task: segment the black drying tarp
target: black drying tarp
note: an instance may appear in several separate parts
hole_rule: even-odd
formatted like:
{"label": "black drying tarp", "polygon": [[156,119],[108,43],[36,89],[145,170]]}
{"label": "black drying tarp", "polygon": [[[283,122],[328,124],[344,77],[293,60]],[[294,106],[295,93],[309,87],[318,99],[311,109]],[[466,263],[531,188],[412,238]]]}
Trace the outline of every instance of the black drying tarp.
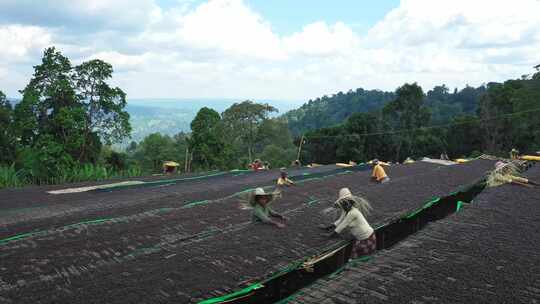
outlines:
{"label": "black drying tarp", "polygon": [[[300,291],[289,303],[329,303],[532,303],[538,303],[540,299],[540,240],[538,234],[540,230],[540,188],[529,188],[513,185],[504,185],[499,187],[489,188],[476,197],[473,204],[446,219],[430,224],[422,231],[389,250],[379,252],[368,262],[346,266],[343,272],[319,281],[310,287]],[[540,180],[540,166],[530,168],[525,175],[533,180]]]}
{"label": "black drying tarp", "polygon": [[[121,303],[194,302],[209,297],[222,295],[264,278],[295,260],[312,255],[337,242],[323,237],[316,225],[326,220],[322,211],[329,207],[339,188],[345,186],[362,193],[371,200],[375,210],[369,220],[375,226],[421,206],[433,197],[445,195],[477,180],[494,165],[492,161],[479,160],[464,164],[446,167],[423,163],[389,167],[392,183],[380,185],[368,183],[370,171],[351,172],[317,180],[305,181],[297,186],[285,189],[283,198],[275,202],[275,209],[286,214],[291,219],[287,228],[281,230],[266,225],[249,223],[249,213],[236,197],[203,203],[189,208],[183,208],[165,197],[160,197],[159,202],[150,201],[138,204],[138,208],[121,213],[114,219],[104,218],[100,222],[63,227],[51,224],[48,229],[41,229],[41,234],[0,245],[2,275],[0,285],[3,299],[15,300],[19,303]],[[232,194],[221,189],[213,193],[209,185],[200,182],[200,197],[211,195],[222,197]],[[120,191],[125,195],[132,193],[135,197],[140,192]],[[45,219],[39,227],[47,227]],[[93,219],[81,216],[80,221]]]}

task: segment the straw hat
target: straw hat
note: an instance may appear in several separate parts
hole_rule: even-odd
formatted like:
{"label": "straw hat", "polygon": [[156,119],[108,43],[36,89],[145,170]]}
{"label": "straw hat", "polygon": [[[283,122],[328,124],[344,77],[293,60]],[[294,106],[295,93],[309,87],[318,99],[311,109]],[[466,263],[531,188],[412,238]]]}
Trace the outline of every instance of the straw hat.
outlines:
{"label": "straw hat", "polygon": [[345,199],[352,198],[353,196],[349,189],[347,188],[341,188],[339,192],[337,201],[335,202],[338,202]]}
{"label": "straw hat", "polygon": [[261,187],[257,188],[256,187],[254,194],[256,196],[271,196],[274,194],[270,193],[266,193],[263,188],[259,188]]}

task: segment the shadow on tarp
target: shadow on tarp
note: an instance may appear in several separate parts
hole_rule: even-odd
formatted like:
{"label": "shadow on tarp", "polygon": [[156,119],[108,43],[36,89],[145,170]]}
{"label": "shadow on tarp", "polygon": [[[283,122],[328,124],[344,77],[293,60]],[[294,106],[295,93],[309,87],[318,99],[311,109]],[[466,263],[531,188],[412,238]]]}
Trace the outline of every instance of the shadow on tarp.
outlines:
{"label": "shadow on tarp", "polygon": [[[296,261],[284,269],[260,282],[250,285],[243,289],[227,295],[202,301],[198,304],[231,303],[238,304],[243,303],[252,304],[277,303],[286,303],[299,290],[310,285],[319,279],[335,273],[345,266],[350,257],[352,245],[349,241],[343,241],[321,251],[319,258],[335,250],[335,253],[318,261],[306,268],[304,262],[317,257],[311,257]],[[485,185],[483,180],[468,187],[444,197],[432,199],[421,207],[376,228],[377,244],[377,250],[387,249],[425,227],[428,223],[442,219],[460,210],[464,203],[469,203],[484,189]]]}

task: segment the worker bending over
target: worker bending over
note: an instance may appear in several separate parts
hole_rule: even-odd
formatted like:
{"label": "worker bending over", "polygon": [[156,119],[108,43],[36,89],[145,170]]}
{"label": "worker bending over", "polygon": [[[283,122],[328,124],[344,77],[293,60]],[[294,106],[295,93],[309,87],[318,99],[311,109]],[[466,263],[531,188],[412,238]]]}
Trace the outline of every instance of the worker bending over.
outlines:
{"label": "worker bending over", "polygon": [[288,173],[283,169],[282,168],[280,175],[280,176],[277,181],[277,185],[280,186],[291,186],[296,184],[291,180],[288,177]]}
{"label": "worker bending over", "polygon": [[514,164],[510,163],[506,163],[501,161],[498,161],[495,166],[495,169],[491,172],[489,174],[487,178],[487,186],[492,187],[497,186],[508,183],[513,184],[520,185],[528,187],[538,186],[539,184],[526,178],[520,177],[518,168]]}
{"label": "worker bending over", "polygon": [[355,258],[371,254],[376,250],[376,236],[374,231],[365,218],[369,214],[372,209],[370,203],[364,198],[357,196],[353,196],[348,188],[342,188],[339,192],[338,200],[333,204],[341,210],[341,216],[334,224],[334,230],[328,237],[336,237],[346,229],[348,229],[355,239],[353,245],[351,256],[351,258]]}
{"label": "worker bending over", "polygon": [[377,158],[376,160],[373,160],[374,167],[373,168],[372,175],[371,179],[379,183],[385,183],[389,181],[390,181],[390,179],[387,175],[384,169]]}
{"label": "worker bending over", "polygon": [[280,222],[271,218],[278,218],[285,221],[288,220],[284,216],[276,212],[270,208],[270,203],[274,200],[275,194],[271,193],[267,193],[261,188],[256,188],[252,194],[250,200],[250,204],[253,206],[252,219],[253,222],[261,222],[274,225],[279,228],[283,228],[286,226]]}

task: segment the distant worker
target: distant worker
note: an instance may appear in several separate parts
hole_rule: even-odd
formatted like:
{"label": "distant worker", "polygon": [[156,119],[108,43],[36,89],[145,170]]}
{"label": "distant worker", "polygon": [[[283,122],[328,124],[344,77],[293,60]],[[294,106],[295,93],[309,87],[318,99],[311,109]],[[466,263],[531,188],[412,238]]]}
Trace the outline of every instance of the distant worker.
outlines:
{"label": "distant worker", "polygon": [[387,175],[384,169],[380,163],[378,159],[374,159],[373,162],[374,165],[372,173],[371,179],[379,183],[385,183],[389,181],[390,181],[390,179]]}
{"label": "distant worker", "polygon": [[539,186],[540,184],[536,182],[530,180],[519,176],[519,169],[515,165],[511,163],[507,163],[500,161],[498,161],[495,166],[495,169],[491,172],[489,174],[487,178],[487,184],[489,187],[493,187],[508,183],[518,185],[529,187]]}
{"label": "distant worker", "polygon": [[292,166],[297,167],[301,167],[301,163],[298,159],[292,162]]}
{"label": "distant worker", "polygon": [[263,170],[269,170],[270,168],[270,163],[267,161],[265,161],[262,167]]}
{"label": "distant worker", "polygon": [[251,165],[250,164],[250,168],[254,170],[254,171],[258,171],[262,169],[263,164],[262,163],[259,159],[255,159]]}
{"label": "distant worker", "polygon": [[256,188],[252,194],[250,202],[253,208],[252,217],[252,222],[261,222],[277,226],[279,228],[283,228],[286,226],[280,222],[271,218],[278,218],[284,221],[288,220],[284,216],[276,212],[269,207],[271,203],[275,197],[275,194],[271,193],[266,193],[263,188]]}
{"label": "distant worker", "polygon": [[293,181],[288,178],[288,174],[284,168],[282,168],[281,171],[280,176],[277,181],[277,185],[282,186],[291,186],[296,184]]}
{"label": "distant worker", "polygon": [[449,160],[449,159],[448,155],[444,152],[442,154],[441,152],[440,159],[443,160]]}
{"label": "distant worker", "polygon": [[403,163],[404,164],[409,164],[414,163],[414,161],[411,157],[407,157]]}
{"label": "distant worker", "polygon": [[510,158],[513,160],[518,159],[519,153],[519,151],[517,149],[513,148],[510,152]]}
{"label": "distant worker", "polygon": [[371,254],[376,250],[376,235],[373,229],[367,221],[365,217],[370,214],[372,208],[369,202],[363,198],[358,196],[353,196],[348,188],[342,188],[339,192],[338,200],[334,203],[341,211],[341,216],[334,224],[334,230],[328,237],[336,237],[346,229],[348,229],[355,239],[351,255],[351,258],[355,258]]}

